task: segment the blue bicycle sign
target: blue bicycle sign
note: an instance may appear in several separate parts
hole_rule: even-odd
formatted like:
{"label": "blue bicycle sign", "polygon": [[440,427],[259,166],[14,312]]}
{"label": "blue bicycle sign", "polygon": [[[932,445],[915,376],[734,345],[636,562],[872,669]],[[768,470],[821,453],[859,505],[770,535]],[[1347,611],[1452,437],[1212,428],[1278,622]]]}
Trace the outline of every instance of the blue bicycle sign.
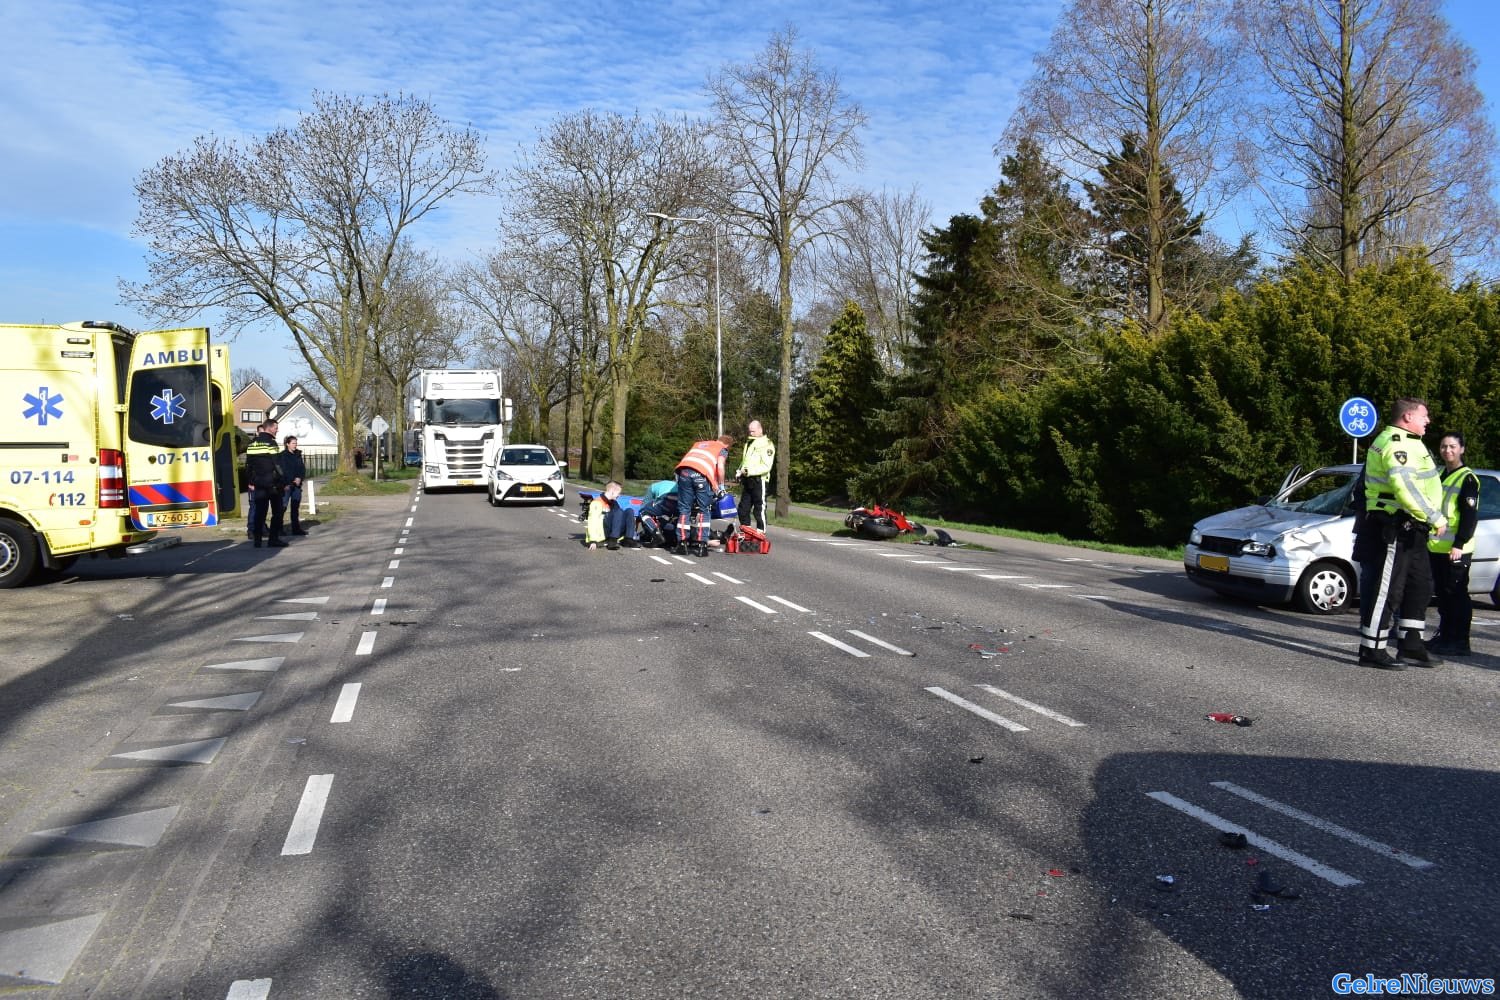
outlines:
{"label": "blue bicycle sign", "polygon": [[1361,438],[1373,433],[1377,428],[1377,410],[1371,402],[1361,397],[1352,397],[1344,402],[1340,409],[1339,418],[1342,429],[1353,438]]}

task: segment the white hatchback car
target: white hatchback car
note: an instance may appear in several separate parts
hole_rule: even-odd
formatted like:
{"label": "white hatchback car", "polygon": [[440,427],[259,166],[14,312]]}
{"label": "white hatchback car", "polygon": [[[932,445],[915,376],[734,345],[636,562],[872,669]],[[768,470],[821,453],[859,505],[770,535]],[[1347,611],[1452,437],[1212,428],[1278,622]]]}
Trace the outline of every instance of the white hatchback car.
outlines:
{"label": "white hatchback car", "polygon": [[[1194,525],[1184,552],[1184,568],[1190,580],[1219,593],[1264,604],[1293,603],[1307,613],[1335,614],[1351,606],[1357,595],[1357,567],[1352,558],[1354,513],[1350,500],[1362,466],[1352,464],[1321,468],[1305,474],[1300,465],[1289,472],[1278,493],[1265,501],[1205,518]],[[1475,469],[1481,483],[1477,545],[1470,572],[1470,592],[1500,606],[1497,579],[1500,575],[1500,471]]]}
{"label": "white hatchback car", "polygon": [[559,506],[565,503],[565,473],[548,447],[537,444],[504,445],[496,455],[495,464],[486,477],[489,504],[496,506],[510,500],[545,501]]}

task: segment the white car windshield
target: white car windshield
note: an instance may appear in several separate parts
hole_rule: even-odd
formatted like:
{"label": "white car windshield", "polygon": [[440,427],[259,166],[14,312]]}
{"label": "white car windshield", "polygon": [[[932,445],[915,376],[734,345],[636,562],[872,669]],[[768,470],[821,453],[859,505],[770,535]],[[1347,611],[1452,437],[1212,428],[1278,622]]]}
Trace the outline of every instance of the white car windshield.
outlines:
{"label": "white car windshield", "polygon": [[549,451],[542,449],[503,449],[499,464],[506,465],[528,465],[539,466],[556,464]]}
{"label": "white car windshield", "polygon": [[1358,477],[1357,473],[1345,472],[1318,472],[1267,505],[1276,509],[1333,516],[1354,513],[1350,504],[1351,494]]}

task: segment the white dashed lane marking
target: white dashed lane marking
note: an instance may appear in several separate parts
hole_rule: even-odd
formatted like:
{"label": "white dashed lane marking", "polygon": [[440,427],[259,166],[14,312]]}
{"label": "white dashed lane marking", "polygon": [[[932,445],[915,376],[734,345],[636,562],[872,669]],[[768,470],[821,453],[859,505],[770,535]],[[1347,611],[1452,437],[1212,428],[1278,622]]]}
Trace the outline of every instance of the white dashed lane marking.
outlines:
{"label": "white dashed lane marking", "polygon": [[376,635],[376,631],[367,631],[362,634],[354,655],[359,655],[364,656],[369,655],[373,652]]}
{"label": "white dashed lane marking", "polygon": [[716,571],[712,574],[730,583],[738,585],[743,585],[744,581],[735,578],[724,573]]}
{"label": "white dashed lane marking", "polygon": [[775,595],[767,595],[767,599],[778,603],[792,610],[805,613],[811,613],[812,609],[807,608]]}
{"label": "white dashed lane marking", "polygon": [[1434,863],[1407,853],[1336,824],[1227,781],[1209,782],[1212,786],[1304,823],[1314,828],[1416,869],[1434,868]]}
{"label": "white dashed lane marking", "polygon": [[1087,724],[1072,719],[1059,713],[988,684],[977,684],[978,688],[996,696],[1000,697],[1020,706],[1071,727],[1083,727]]}
{"label": "white dashed lane marking", "polygon": [[810,631],[808,634],[857,658],[868,658],[870,654],[825,634],[817,631]]}
{"label": "white dashed lane marking", "polygon": [[383,598],[379,598],[374,600],[371,611],[371,615],[384,615],[387,604],[387,599]]}
{"label": "white dashed lane marking", "polygon": [[716,581],[711,580],[704,576],[695,572],[691,572],[684,575],[708,586],[716,586]]}
{"label": "white dashed lane marking", "polygon": [[1361,884],[1361,880],[1294,850],[1276,841],[1244,828],[1240,825],[1164,791],[1144,793],[1150,798],[1187,815],[1219,831],[1244,833],[1248,842],[1265,853],[1273,855],[1337,886],[1343,888]]}
{"label": "white dashed lane marking", "polygon": [[858,630],[848,629],[847,632],[876,646],[898,654],[904,656],[914,656],[915,654]]}
{"label": "white dashed lane marking", "polygon": [[776,610],[758,602],[748,597],[740,595],[736,595],[735,599],[766,614],[779,614]]}
{"label": "white dashed lane marking", "polygon": [[1029,731],[1027,727],[1002,716],[942,688],[935,686],[924,688],[930,693],[1008,730],[1017,733]]}
{"label": "white dashed lane marking", "polygon": [[236,980],[231,985],[229,991],[226,995],[225,1000],[268,1000],[272,983],[271,978],[252,980]]}
{"label": "white dashed lane marking", "polygon": [[394,583],[394,577],[385,577],[382,581],[381,588],[386,589],[391,588]]}
{"label": "white dashed lane marking", "polygon": [[361,687],[361,683],[345,683],[342,688],[331,718],[330,723],[345,723],[351,721]]}
{"label": "white dashed lane marking", "polygon": [[281,852],[283,856],[309,854],[314,846],[322,816],[330,791],[334,774],[322,774],[309,777]]}

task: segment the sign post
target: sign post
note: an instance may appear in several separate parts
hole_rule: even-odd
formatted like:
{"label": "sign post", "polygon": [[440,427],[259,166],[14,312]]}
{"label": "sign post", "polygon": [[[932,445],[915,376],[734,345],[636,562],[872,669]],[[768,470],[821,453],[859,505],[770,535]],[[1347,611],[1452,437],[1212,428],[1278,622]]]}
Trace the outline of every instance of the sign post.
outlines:
{"label": "sign post", "polygon": [[1371,402],[1361,397],[1351,397],[1342,404],[1339,414],[1339,418],[1342,429],[1353,438],[1353,463],[1358,464],[1358,440],[1376,430],[1377,410]]}
{"label": "sign post", "polygon": [[376,415],[371,422],[370,428],[375,438],[374,453],[374,480],[378,481],[380,477],[380,450],[381,438],[390,427],[383,417]]}

